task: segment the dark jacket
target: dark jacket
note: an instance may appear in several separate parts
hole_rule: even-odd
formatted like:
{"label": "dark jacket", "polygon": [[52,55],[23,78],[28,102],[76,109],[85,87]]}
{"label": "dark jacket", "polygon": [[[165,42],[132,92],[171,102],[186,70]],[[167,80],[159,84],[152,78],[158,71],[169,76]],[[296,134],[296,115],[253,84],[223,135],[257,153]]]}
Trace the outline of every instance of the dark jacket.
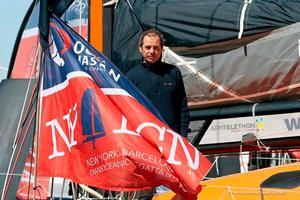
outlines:
{"label": "dark jacket", "polygon": [[147,96],[149,100],[153,103],[164,119],[167,124],[175,131],[185,137],[187,136],[189,121],[189,113],[187,103],[187,99],[183,82],[180,70],[174,66],[163,62],[158,62],[150,66],[145,63],[139,65],[133,68],[126,74],[129,80],[131,80],[140,90],[143,94]]}

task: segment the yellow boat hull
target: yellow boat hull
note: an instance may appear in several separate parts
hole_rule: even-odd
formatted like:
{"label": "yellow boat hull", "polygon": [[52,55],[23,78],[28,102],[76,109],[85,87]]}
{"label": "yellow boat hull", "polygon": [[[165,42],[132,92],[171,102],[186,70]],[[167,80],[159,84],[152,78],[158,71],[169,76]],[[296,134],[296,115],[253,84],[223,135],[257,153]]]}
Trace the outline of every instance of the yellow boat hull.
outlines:
{"label": "yellow boat hull", "polygon": [[[246,173],[242,173],[226,176],[205,181],[201,183],[203,186],[202,191],[198,195],[198,199],[205,200],[270,200],[300,200],[300,186],[294,188],[289,189],[269,188],[260,188],[261,183],[267,179],[271,176],[275,174],[286,172],[299,171],[300,169],[300,162],[284,165],[268,168],[252,171]],[[183,199],[179,196],[172,192],[166,192],[153,197],[153,200],[176,200]],[[300,185],[300,179],[298,184]]]}

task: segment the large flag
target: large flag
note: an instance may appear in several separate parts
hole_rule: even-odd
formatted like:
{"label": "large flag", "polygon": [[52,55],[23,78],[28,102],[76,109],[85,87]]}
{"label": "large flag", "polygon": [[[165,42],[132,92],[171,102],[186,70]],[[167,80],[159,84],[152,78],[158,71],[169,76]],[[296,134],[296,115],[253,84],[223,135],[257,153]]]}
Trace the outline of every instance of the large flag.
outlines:
{"label": "large flag", "polygon": [[52,40],[45,54],[43,65],[44,76],[43,78],[41,127],[40,142],[38,154],[38,175],[65,177],[77,182],[104,189],[119,191],[127,191],[147,189],[160,185],[164,185],[190,199],[195,198],[201,189],[200,182],[210,168],[211,164],[204,156],[185,139],[170,129],[162,120],[159,114],[151,104],[125,76],[104,56],[98,52],[70,28],[57,18],[53,17],[50,24],[50,36]]}

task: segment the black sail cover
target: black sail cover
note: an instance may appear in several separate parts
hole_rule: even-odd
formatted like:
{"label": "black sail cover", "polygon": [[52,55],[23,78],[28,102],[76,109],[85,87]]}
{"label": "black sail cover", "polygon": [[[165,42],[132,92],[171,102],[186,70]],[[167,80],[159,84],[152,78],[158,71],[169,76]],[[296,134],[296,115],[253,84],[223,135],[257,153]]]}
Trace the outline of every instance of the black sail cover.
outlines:
{"label": "black sail cover", "polygon": [[166,48],[164,52],[163,59],[167,62],[177,65],[181,70],[184,80],[190,108],[195,109],[213,107],[223,105],[242,103],[250,103],[297,98],[300,91],[299,50],[300,24],[296,23],[300,20],[300,1],[296,0],[291,1],[285,0],[247,0],[166,0],[162,1],[156,0],[130,0],[126,1],[119,1],[115,8],[112,56],[113,61],[124,73],[137,64],[141,59],[138,49],[138,39],[143,30],[155,27],[164,34]]}

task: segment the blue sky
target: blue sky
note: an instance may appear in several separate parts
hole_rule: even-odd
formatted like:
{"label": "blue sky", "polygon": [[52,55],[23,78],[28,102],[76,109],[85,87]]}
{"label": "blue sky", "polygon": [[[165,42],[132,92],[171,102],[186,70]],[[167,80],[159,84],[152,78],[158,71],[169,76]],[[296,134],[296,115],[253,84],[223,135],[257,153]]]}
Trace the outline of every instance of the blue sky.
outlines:
{"label": "blue sky", "polygon": [[0,45],[0,79],[1,79],[5,78],[6,74],[3,73],[7,70],[4,69],[8,67],[10,61],[10,57],[13,49],[14,44],[19,28],[28,8],[29,8],[30,4],[31,4],[32,0],[22,0],[18,1],[12,0],[5,0],[1,2],[0,23]]}

